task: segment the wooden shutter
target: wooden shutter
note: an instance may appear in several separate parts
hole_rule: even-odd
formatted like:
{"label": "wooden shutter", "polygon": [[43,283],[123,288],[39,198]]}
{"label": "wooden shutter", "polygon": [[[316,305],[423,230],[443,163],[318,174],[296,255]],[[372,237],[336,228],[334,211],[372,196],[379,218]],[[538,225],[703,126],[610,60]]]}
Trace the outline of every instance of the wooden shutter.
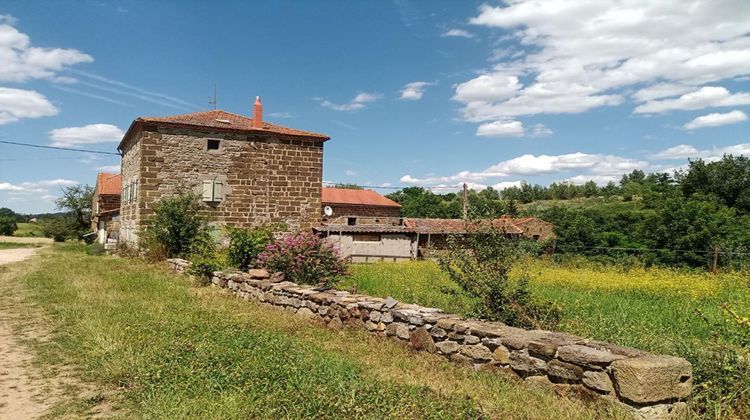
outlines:
{"label": "wooden shutter", "polygon": [[213,200],[214,202],[218,202],[222,201],[223,197],[223,183],[220,181],[214,181],[213,184]]}
{"label": "wooden shutter", "polygon": [[206,180],[202,182],[202,201],[206,202],[210,202],[213,201],[213,181],[207,180]]}

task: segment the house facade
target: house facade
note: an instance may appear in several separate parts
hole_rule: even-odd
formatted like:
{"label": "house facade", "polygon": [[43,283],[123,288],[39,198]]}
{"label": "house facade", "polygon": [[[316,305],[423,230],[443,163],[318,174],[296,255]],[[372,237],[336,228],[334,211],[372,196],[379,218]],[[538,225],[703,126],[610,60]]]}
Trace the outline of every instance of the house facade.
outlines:
{"label": "house facade", "polygon": [[321,200],[323,147],[329,136],[280,126],[262,121],[262,105],[256,97],[252,118],[218,110],[165,117],[142,117],[134,120],[118,147],[122,155],[121,173],[122,185],[120,240],[136,243],[146,220],[153,215],[155,203],[184,189],[194,193],[201,198],[201,211],[213,224],[246,227],[272,223],[283,223],[288,231],[309,230],[321,223]]}
{"label": "house facade", "polygon": [[[343,188],[323,187],[321,192],[323,221],[325,222],[341,218],[359,218],[361,223],[366,221],[363,219],[372,219],[370,223],[379,223],[374,220],[384,218],[399,218],[401,215],[401,205],[390,199],[374,191],[365,189],[353,189]],[[351,224],[357,224],[356,220]]]}
{"label": "house facade", "polygon": [[119,223],[121,192],[121,179],[120,174],[98,173],[92,199],[92,208],[91,227],[97,234],[97,243],[106,244],[110,240],[116,241],[119,234]]}

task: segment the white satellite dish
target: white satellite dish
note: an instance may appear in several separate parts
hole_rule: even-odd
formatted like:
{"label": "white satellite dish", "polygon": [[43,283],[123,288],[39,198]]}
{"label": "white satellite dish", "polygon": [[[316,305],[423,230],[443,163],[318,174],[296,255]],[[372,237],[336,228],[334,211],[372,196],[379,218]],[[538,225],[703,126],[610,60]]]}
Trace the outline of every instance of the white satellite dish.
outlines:
{"label": "white satellite dish", "polygon": [[333,215],[333,210],[331,206],[325,206],[324,209],[324,214],[329,217]]}

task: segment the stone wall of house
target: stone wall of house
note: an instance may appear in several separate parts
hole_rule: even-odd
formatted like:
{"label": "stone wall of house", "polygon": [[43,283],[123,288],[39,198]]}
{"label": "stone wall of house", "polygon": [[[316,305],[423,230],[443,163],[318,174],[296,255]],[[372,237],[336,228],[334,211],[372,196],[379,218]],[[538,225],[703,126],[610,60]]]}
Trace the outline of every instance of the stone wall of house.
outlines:
{"label": "stone wall of house", "polygon": [[345,216],[379,217],[392,217],[397,218],[401,216],[401,209],[398,207],[374,206],[350,205],[323,203],[323,208],[327,205],[331,206],[333,210],[333,218]]}
{"label": "stone wall of house", "polygon": [[[280,273],[270,275],[264,270],[251,270],[247,273],[213,273],[212,284],[229,290],[241,298],[288,311],[324,323],[332,328],[341,328],[345,325],[363,329],[375,335],[401,341],[415,349],[441,355],[458,364],[511,375],[535,386],[546,388],[559,394],[590,399],[604,399],[621,406],[637,418],[670,418],[683,416],[687,408],[684,400],[690,396],[693,382],[692,367],[688,361],[678,357],[655,355],[639,350],[586,339],[568,334],[541,330],[525,330],[498,323],[469,320],[431,308],[398,302],[392,298],[385,299],[333,290],[326,290],[285,281]],[[190,265],[186,260],[169,260],[173,269],[183,271]]]}
{"label": "stone wall of house", "polygon": [[[123,160],[123,183],[131,176],[125,157],[134,161],[140,159],[140,165],[133,163],[132,168],[140,168],[134,176],[137,180],[139,196],[133,218],[123,216],[123,224],[132,220],[137,228],[142,228],[143,220],[153,214],[154,205],[163,197],[173,195],[182,187],[201,195],[203,181],[217,181],[222,183],[222,200],[214,203],[201,202],[202,211],[214,224],[246,227],[272,223],[285,223],[288,231],[309,230],[321,223],[321,197],[323,146],[322,142],[274,134],[255,134],[232,132],[205,132],[188,129],[144,125],[143,133],[136,147],[140,148],[132,158],[127,152]],[[219,150],[207,150],[208,139],[220,141]]]}
{"label": "stone wall of house", "polygon": [[135,199],[126,201],[124,196],[121,196],[120,212],[120,230],[119,239],[128,242],[133,242],[137,241],[138,232],[141,228],[140,206],[138,200],[141,195],[140,178],[143,168],[141,137],[148,134],[139,130],[132,135],[127,143],[121,145],[123,155],[121,163],[121,169],[122,191],[125,192],[125,186],[135,182],[136,188],[136,192]]}
{"label": "stone wall of house", "polygon": [[535,220],[530,220],[518,225],[524,232],[523,235],[528,238],[543,241],[554,239],[556,236],[554,232],[554,228],[552,224],[539,219],[533,219]]}

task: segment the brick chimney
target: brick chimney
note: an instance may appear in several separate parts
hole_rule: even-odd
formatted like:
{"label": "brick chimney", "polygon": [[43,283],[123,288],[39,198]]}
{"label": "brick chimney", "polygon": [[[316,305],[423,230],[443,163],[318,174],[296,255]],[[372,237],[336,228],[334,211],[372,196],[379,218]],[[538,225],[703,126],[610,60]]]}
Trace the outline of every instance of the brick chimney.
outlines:
{"label": "brick chimney", "polygon": [[252,123],[253,128],[262,128],[263,124],[262,125],[263,119],[262,115],[263,113],[263,107],[259,96],[256,96],[255,102],[253,108],[253,125]]}

